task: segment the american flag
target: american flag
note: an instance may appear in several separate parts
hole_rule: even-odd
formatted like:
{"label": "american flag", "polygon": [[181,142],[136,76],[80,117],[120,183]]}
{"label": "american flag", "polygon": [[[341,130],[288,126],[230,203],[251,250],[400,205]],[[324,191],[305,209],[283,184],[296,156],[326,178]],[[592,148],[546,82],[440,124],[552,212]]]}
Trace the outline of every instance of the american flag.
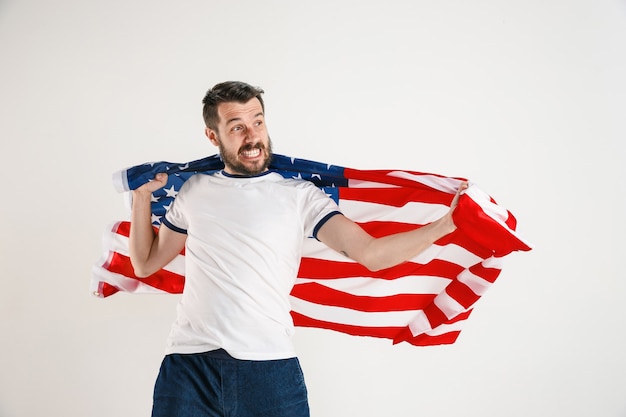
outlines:
{"label": "american flag", "polygon": [[[489,288],[500,274],[503,258],[514,251],[528,251],[532,247],[516,233],[516,218],[471,182],[454,213],[457,230],[436,242],[416,257],[394,267],[374,272],[338,254],[313,238],[305,239],[302,259],[296,282],[291,293],[292,317],[296,326],[321,328],[354,335],[391,339],[394,343],[405,342],[418,346],[453,344],[477,301]],[[435,220],[446,213],[458,187],[464,179],[403,170],[358,170],[275,154],[270,168],[287,178],[297,178],[312,181],[338,203],[341,211],[375,237],[418,228]],[[147,278],[139,279],[134,274],[128,255],[129,221],[117,221],[104,232],[103,256],[93,267],[91,290],[96,296],[104,298],[121,291],[131,293],[181,293],[184,286],[184,251],[160,271]],[[197,173],[209,174],[224,168],[218,154],[209,157],[186,163],[157,162],[140,165],[117,172],[113,175],[114,186],[121,192],[130,191],[149,181],[159,172],[168,172],[168,185],[152,194],[152,220],[156,230],[185,179]]]}

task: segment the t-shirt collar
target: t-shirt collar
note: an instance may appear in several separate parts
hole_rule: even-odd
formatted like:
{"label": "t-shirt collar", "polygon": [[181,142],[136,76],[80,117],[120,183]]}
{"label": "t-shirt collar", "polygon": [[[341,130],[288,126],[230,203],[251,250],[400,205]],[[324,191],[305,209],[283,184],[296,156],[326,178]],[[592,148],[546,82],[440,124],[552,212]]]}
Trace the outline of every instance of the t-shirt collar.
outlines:
{"label": "t-shirt collar", "polygon": [[265,176],[275,171],[272,170],[267,170],[258,174],[253,175],[235,174],[231,174],[222,169],[220,173],[226,177],[233,178],[255,178]]}

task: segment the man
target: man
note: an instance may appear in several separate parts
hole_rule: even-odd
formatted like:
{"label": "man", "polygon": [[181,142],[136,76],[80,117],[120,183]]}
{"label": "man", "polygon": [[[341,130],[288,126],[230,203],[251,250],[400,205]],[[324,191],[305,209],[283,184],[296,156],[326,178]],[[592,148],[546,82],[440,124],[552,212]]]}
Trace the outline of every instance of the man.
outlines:
{"label": "man", "polygon": [[416,230],[375,239],[341,213],[337,205],[312,183],[285,178],[268,170],[272,154],[271,143],[265,123],[262,90],[240,82],[225,82],[210,88],[204,99],[205,133],[211,143],[218,147],[225,167],[221,172],[210,175],[198,174],[186,181],[166,215],[157,235],[152,230],[150,209],[151,193],[166,184],[167,174],[157,174],[154,180],[133,192],[129,254],[137,276],[145,277],[159,270],[185,248],[186,281],[154,392],[153,416],[248,416],[297,417],[309,415],[306,386],[291,340],[293,328],[288,297],[297,276],[303,239],[310,236],[372,270],[387,268],[408,260],[445,235],[455,230],[451,215],[460,194],[468,185],[461,186],[448,213],[437,221]]}

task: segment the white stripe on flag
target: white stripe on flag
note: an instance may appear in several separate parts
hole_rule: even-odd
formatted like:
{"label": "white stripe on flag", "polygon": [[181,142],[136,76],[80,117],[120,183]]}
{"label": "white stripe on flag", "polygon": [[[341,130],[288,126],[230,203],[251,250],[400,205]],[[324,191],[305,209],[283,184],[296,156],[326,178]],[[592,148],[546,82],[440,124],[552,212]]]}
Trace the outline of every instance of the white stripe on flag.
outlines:
{"label": "white stripe on flag", "polygon": [[[339,307],[320,306],[293,297],[291,302],[294,311],[313,319],[341,325],[357,326],[365,328],[388,327],[406,327],[409,323],[416,315],[416,311],[375,313],[369,312],[366,313]],[[428,335],[433,336],[444,334],[453,331],[461,331],[464,319],[450,324],[444,324],[424,332]],[[413,334],[416,335],[423,333],[423,332]]]}
{"label": "white stripe on flag", "polygon": [[405,326],[415,315],[415,311],[366,312],[359,311],[341,307],[321,305],[290,296],[290,300],[293,310],[308,317],[328,322],[365,327],[384,327]]}
{"label": "white stripe on flag", "polygon": [[390,184],[385,183],[362,180],[348,179],[348,188],[401,188],[401,186]]}
{"label": "white stripe on flag", "polygon": [[465,307],[461,305],[458,301],[451,297],[447,292],[443,291],[434,298],[433,302],[445,315],[449,319],[456,317],[459,314],[466,311]]}
{"label": "white stripe on flag", "polygon": [[390,207],[389,205],[351,200],[339,200],[339,206],[341,211],[345,213],[355,222],[385,221],[390,221],[414,224],[424,224],[432,222],[440,218],[449,210],[448,206],[441,204],[437,204],[417,202],[409,202],[400,207]]}
{"label": "white stripe on flag", "polygon": [[367,296],[378,297],[391,296],[399,294],[437,294],[445,289],[451,280],[446,278],[427,276],[407,276],[390,280],[386,280],[378,278],[357,277],[325,279],[318,280],[314,279],[300,278],[296,279],[296,284],[317,283],[328,288],[358,296]]}
{"label": "white stripe on flag", "polygon": [[[408,261],[422,264],[426,264],[436,259],[453,263],[461,266],[467,268],[481,261],[482,258],[474,254],[461,246],[454,244],[449,244],[444,246],[436,245],[432,245],[416,256]],[[338,262],[356,263],[354,261],[328,247],[315,239],[311,238],[305,240],[303,244],[303,255],[309,258],[315,258]]]}
{"label": "white stripe on flag", "polygon": [[451,194],[455,194],[462,180],[448,177],[442,177],[430,174],[415,174],[403,171],[394,171],[387,174],[388,175],[394,177],[406,179],[425,185],[431,188]]}
{"label": "white stripe on flag", "polygon": [[111,272],[101,267],[94,265],[92,269],[92,274],[95,279],[92,282],[91,293],[98,293],[98,286],[100,282],[104,282],[118,288],[122,291],[135,294],[144,293],[156,294],[159,293],[167,293],[148,285],[141,281],[136,279],[128,278],[123,275]]}
{"label": "white stripe on flag", "polygon": [[491,284],[490,282],[472,273],[466,269],[460,273],[458,277],[458,281],[466,285],[477,295],[481,296],[490,288]]}

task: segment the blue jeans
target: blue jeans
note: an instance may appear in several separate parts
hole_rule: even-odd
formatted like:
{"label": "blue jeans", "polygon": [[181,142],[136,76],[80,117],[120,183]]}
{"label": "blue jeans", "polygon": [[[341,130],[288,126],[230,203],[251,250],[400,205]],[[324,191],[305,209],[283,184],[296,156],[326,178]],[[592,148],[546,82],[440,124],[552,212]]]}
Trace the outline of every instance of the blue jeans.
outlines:
{"label": "blue jeans", "polygon": [[164,359],[155,385],[152,417],[309,417],[309,409],[306,388],[302,371],[297,358],[263,361],[238,360],[231,357],[223,350],[197,354],[168,354]]}

